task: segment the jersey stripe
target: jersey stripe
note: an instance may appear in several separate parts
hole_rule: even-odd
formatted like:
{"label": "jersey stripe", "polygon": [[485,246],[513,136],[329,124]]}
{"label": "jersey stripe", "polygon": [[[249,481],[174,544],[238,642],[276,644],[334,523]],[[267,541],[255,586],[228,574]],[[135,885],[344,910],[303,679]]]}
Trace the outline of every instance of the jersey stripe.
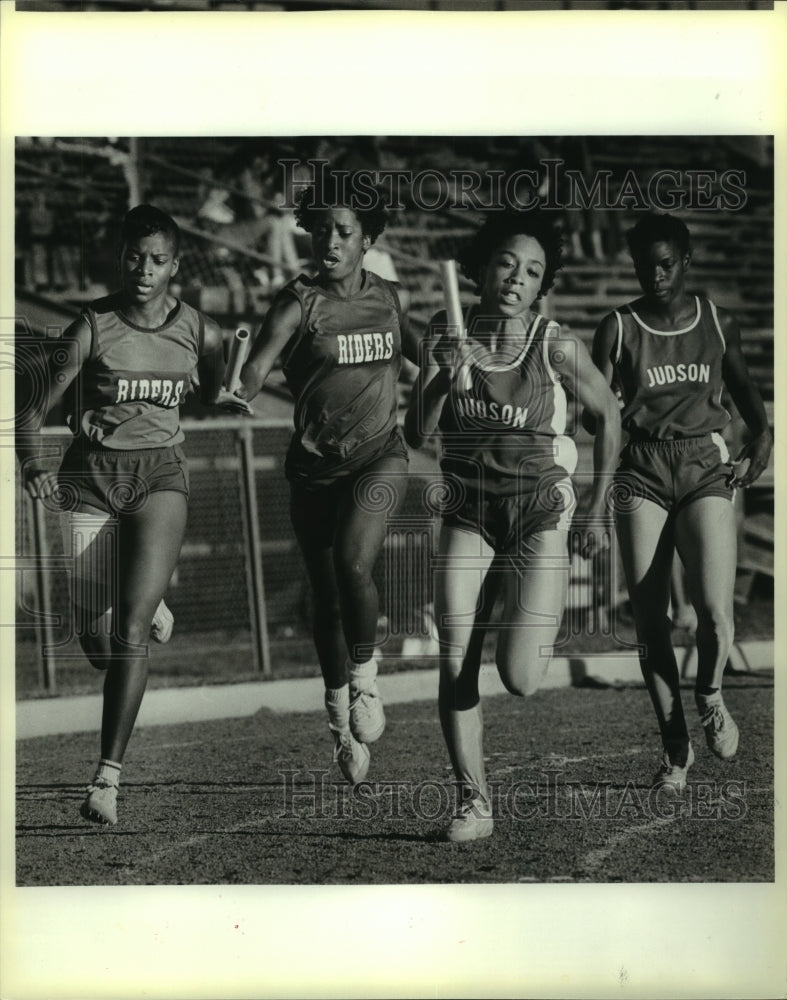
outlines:
{"label": "jersey stripe", "polygon": [[559,330],[558,324],[551,320],[547,325],[545,333],[542,339],[542,347],[544,364],[553,384],[552,389],[552,400],[553,410],[550,427],[557,436],[565,432],[567,417],[567,400],[559,375],[554,369],[549,358],[549,343]]}
{"label": "jersey stripe", "polygon": [[658,330],[647,325],[629,305],[627,308],[639,326],[648,332],[658,336],[664,336],[671,337],[689,332],[697,326],[701,318],[701,305],[698,297],[694,296],[696,312],[694,320],[687,326],[681,329],[668,331]]}
{"label": "jersey stripe", "polygon": [[711,438],[718,448],[720,453],[721,461],[725,463],[729,462],[730,458],[727,446],[721,434],[717,432],[711,432]]}
{"label": "jersey stripe", "polygon": [[726,350],[726,341],[721,329],[715,304],[711,300],[707,300],[710,307],[716,329],[721,340],[723,353]]}

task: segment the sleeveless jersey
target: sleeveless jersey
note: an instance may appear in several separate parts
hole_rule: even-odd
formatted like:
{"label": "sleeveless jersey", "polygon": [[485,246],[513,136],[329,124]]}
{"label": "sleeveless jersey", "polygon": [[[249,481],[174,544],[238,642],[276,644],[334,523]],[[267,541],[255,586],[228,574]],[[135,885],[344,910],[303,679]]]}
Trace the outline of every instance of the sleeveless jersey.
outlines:
{"label": "sleeveless jersey", "polygon": [[71,425],[76,435],[81,431],[87,441],[114,450],[135,450],[174,445],[185,439],[180,426],[178,409],[190,388],[190,380],[201,354],[205,316],[180,300],[166,322],[160,327],[152,330],[138,327],[122,316],[120,296],[110,295],[91,304],[84,313],[92,332],[91,352],[82,369],[79,388],[72,395]]}
{"label": "sleeveless jersey", "polygon": [[573,440],[566,436],[567,402],[560,378],[551,366],[547,348],[559,331],[558,325],[536,314],[523,329],[522,344],[514,350],[491,352],[473,336],[474,323],[470,323],[468,342],[472,349],[472,360],[462,364],[443,407],[439,421],[442,444],[441,468],[446,475],[458,478],[467,489],[503,496],[534,488],[541,477],[552,472],[570,475],[576,467],[577,453]]}
{"label": "sleeveless jersey", "polygon": [[396,431],[398,402],[396,389],[401,363],[400,303],[393,284],[366,270],[361,289],[349,299],[338,298],[302,274],[282,290],[298,299],[302,312],[301,324],[282,352],[283,373],[295,400],[294,431],[284,468],[292,481],[325,483],[359,469],[385,450]]}
{"label": "sleeveless jersey", "polygon": [[722,382],[722,361],[725,343],[714,304],[708,299],[695,297],[696,313],[694,320],[681,330],[659,331],[647,326],[629,304],[616,314],[618,330],[613,358],[617,385],[623,396],[622,426],[633,439],[669,439],[693,437],[720,431],[731,418],[721,402]]}

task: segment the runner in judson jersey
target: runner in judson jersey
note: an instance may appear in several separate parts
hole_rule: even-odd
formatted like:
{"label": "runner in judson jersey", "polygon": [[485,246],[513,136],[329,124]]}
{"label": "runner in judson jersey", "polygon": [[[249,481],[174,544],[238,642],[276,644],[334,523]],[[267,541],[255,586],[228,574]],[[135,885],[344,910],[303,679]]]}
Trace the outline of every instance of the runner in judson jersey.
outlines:
{"label": "runner in judson jersey", "polygon": [[[150,205],[139,205],[126,215],[121,228],[120,291],[92,303],[66,331],[51,354],[46,397],[18,401],[17,448],[27,493],[61,510],[65,553],[73,557],[72,604],[75,628],[84,652],[93,666],[105,671],[100,762],[80,813],[84,818],[109,825],[117,822],[116,804],[121,766],[146,685],[148,670],[147,640],[155,612],[166,631],[171,631],[171,616],[162,617],[163,597],[176,564],[186,526],[188,481],[178,409],[197,374],[203,402],[248,412],[248,406],[221,388],[223,369],[222,332],[212,320],[169,294],[168,283],[178,270],[180,233],[172,218]],[[56,477],[40,467],[35,431],[52,407],[63,400],[74,435]]]}
{"label": "runner in judson jersey", "polygon": [[561,239],[548,214],[535,210],[491,215],[471,241],[461,261],[465,275],[475,281],[480,299],[466,314],[467,339],[457,340],[442,311],[433,318],[426,338],[433,354],[417,378],[405,424],[408,443],[417,448],[439,427],[445,498],[435,578],[435,609],[440,645],[439,714],[459,793],[458,811],[446,831],[448,841],[468,841],[492,835],[494,814],[483,762],[482,719],[478,681],[482,648],[493,602],[488,585],[492,563],[503,588],[504,606],[495,660],[506,690],[521,697],[535,692],[546,672],[564,608],[570,562],[567,539],[576,501],[571,479],[578,453],[566,429],[568,391],[597,418],[598,426],[593,455],[595,476],[582,549],[588,557],[599,543],[605,515],[605,493],[619,446],[619,416],[616,402],[580,340],[570,337],[530,307],[550,288],[561,261]]}
{"label": "runner in judson jersey", "polygon": [[[656,713],[664,754],[653,785],[682,792],[694,755],[680,697],[679,673],[672,647],[668,608],[673,554],[676,547],[685,568],[687,588],[698,617],[696,636],[698,655],[695,700],[708,746],[722,760],[735,756],[740,733],[721,695],[722,678],[733,639],[733,596],[736,567],[736,529],[732,500],[734,488],[752,484],[767,466],[772,444],[765,407],[749,376],[741,350],[739,327],[733,316],[704,297],[690,294],[685,285],[691,258],[690,235],[685,223],[673,216],[650,213],[628,232],[628,243],[643,296],[605,317],[596,333],[593,351],[595,363],[623,397],[622,425],[629,434],[616,475],[617,533],[639,641],[641,669]],[[749,460],[747,471],[736,474],[721,433],[731,418],[720,400],[725,385],[752,435],[737,461]]]}
{"label": "runner in judson jersey", "polygon": [[313,278],[302,275],[288,284],[275,298],[242,373],[241,396],[249,400],[258,393],[278,356],[295,401],[294,431],[284,467],[291,486],[291,519],[314,593],[313,636],[325,686],[325,702],[334,743],[334,757],[348,782],[361,782],[369,769],[369,744],[383,735],[385,716],[376,680],[375,644],[379,597],[371,574],[385,538],[387,520],[398,507],[405,483],[407,452],[397,421],[397,383],[403,351],[414,360],[417,351],[409,347],[398,287],[363,268],[364,254],[386,226],[386,213],[379,194],[355,193],[354,174],[337,175],[327,172],[303,191],[295,213],[299,226],[310,233],[317,272]]}

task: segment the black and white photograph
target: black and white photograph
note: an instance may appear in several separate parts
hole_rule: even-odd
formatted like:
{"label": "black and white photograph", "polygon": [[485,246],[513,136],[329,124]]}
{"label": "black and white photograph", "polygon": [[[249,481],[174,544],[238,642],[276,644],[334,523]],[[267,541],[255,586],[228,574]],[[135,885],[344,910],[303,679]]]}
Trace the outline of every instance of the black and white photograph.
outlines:
{"label": "black and white photograph", "polygon": [[[17,884],[109,884],[772,880],[773,876],[772,722],[773,704],[773,151],[770,137],[360,137],[308,139],[17,139],[16,164],[19,413],[19,533],[23,566],[16,658],[19,707]],[[84,822],[136,831],[136,851],[119,867],[110,836],[79,865],[64,847],[85,837]],[[486,711],[499,735],[482,739],[480,674],[487,685],[500,680]],[[141,759],[121,770],[141,703]],[[486,852],[466,857],[441,843],[491,838]],[[723,833],[715,857],[696,852],[708,822]],[[741,768],[739,728],[752,732],[754,770]],[[202,833],[184,860],[178,847],[197,821]],[[334,837],[357,839],[349,858],[335,852]],[[459,318],[446,310],[453,276]],[[250,829],[264,836],[269,854],[261,856]],[[166,330],[182,355],[157,344]],[[35,836],[41,826],[61,830],[58,839]]]}
{"label": "black and white photograph", "polygon": [[[471,115],[432,126],[434,109],[407,129],[378,95],[362,115],[305,114],[312,101],[346,100],[347,67],[334,76],[321,46],[385,45],[348,13],[273,28],[274,39],[303,37],[310,93],[268,86],[243,127],[240,75],[225,128],[221,102],[199,126],[200,79],[186,96],[182,123],[137,108],[133,90],[155,86],[148,71],[108,86],[131,100],[112,135],[102,108],[86,126],[19,97],[3,116],[6,240],[3,282],[6,435],[4,573],[3,883],[22,906],[3,948],[60,898],[132,929],[149,955],[157,920],[182,919],[182,955],[211,932],[218,903],[230,956],[245,927],[224,908],[236,900],[255,934],[362,920],[366,905],[405,923],[403,953],[414,946],[410,931],[457,905],[475,914],[477,940],[491,941],[500,899],[519,913],[517,928],[559,927],[562,899],[594,940],[581,983],[536,959],[532,972],[484,979],[480,952],[462,982],[437,969],[435,981],[332,969],[323,985],[297,966],[298,937],[287,937],[275,986],[248,970],[195,985],[192,969],[160,979],[158,996],[435,995],[539,995],[644,995],[663,974],[660,949],[636,942],[650,963],[630,987],[625,945],[650,898],[658,915],[754,904],[775,920],[744,932],[766,943],[784,918],[777,906],[780,806],[776,521],[779,275],[780,120],[769,109],[745,126],[741,112],[690,129],[676,106],[673,129],[645,115],[592,124],[563,110],[555,126],[500,97],[491,70]],[[716,971],[690,990],[675,971],[664,995],[734,995],[715,935]],[[596,981],[602,953],[621,944],[607,983]],[[98,995],[86,977],[61,995]],[[145,995],[116,982],[100,996]],[[762,981],[782,982],[769,954]],[[523,13],[507,23],[526,35]]]}

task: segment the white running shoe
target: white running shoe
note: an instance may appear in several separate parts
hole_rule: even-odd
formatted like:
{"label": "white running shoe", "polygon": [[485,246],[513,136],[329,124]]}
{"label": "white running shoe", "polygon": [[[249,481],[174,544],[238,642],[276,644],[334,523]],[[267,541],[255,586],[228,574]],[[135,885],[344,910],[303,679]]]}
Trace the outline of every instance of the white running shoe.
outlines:
{"label": "white running shoe", "polygon": [[653,780],[652,787],[656,789],[660,788],[677,793],[682,793],[686,786],[688,768],[694,764],[694,752],[690,742],[685,757],[685,761],[681,761],[682,756],[677,753],[672,755],[675,759],[671,759],[670,753],[665,749],[663,755],[661,765]]}
{"label": "white running shoe", "polygon": [[161,644],[165,644],[169,642],[172,634],[174,623],[174,617],[162,598],[157,608],[151,624],[150,635],[153,640]]}
{"label": "white running shoe", "polygon": [[370,752],[364,744],[356,740],[349,730],[340,731],[330,727],[335,741],[333,760],[337,762],[344,777],[350,784],[354,785],[363,781],[368,773],[370,762]]}
{"label": "white running shoe", "polygon": [[386,721],[382,702],[375,679],[368,688],[363,690],[356,688],[351,679],[350,684],[350,727],[353,734],[358,741],[365,744],[374,742],[381,737],[385,729]]}
{"label": "white running shoe", "polygon": [[445,832],[445,839],[451,842],[459,843],[466,842],[487,838],[492,835],[494,823],[491,806],[478,796],[462,804],[458,811]]}
{"label": "white running shoe", "polygon": [[729,759],[735,756],[739,742],[739,730],[737,725],[726,707],[720,693],[709,697],[701,696],[697,697],[697,706],[701,723],[705,731],[706,741],[712,752],[721,759]]}
{"label": "white running shoe", "polygon": [[118,785],[112,783],[105,778],[97,776],[87,790],[88,794],[80,809],[80,815],[85,819],[105,825],[115,825],[117,821],[117,812],[116,803],[118,791]]}

